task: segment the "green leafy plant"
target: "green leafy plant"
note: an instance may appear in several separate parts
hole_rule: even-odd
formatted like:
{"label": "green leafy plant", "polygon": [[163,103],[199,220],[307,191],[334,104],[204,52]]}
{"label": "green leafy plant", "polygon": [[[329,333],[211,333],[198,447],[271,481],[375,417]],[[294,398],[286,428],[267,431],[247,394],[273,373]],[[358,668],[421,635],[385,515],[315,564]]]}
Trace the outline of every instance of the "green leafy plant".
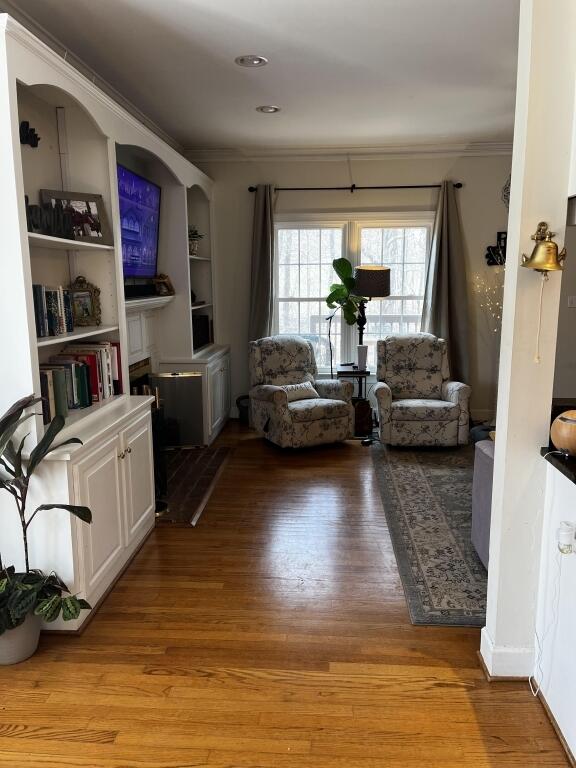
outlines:
{"label": "green leafy plant", "polygon": [[328,335],[330,354],[330,362],[331,376],[333,376],[333,355],[331,337],[331,328],[332,322],[337,312],[341,311],[345,320],[348,325],[353,325],[357,322],[358,316],[361,312],[360,303],[363,299],[354,294],[355,280],[353,276],[353,268],[351,263],[347,258],[343,257],[332,261],[333,267],[341,282],[332,284],[326,302],[329,308],[334,311],[326,318],[328,322]]}
{"label": "green leafy plant", "polygon": [[69,444],[82,444],[78,438],[71,438],[55,445],[55,440],[64,426],[64,419],[60,416],[54,417],[41,439],[26,459],[24,451],[27,434],[16,442],[15,435],[21,426],[35,414],[28,411],[42,399],[31,395],[14,403],[0,419],[0,488],[12,496],[20,523],[24,553],[25,571],[17,572],[14,566],[4,566],[0,552],[0,635],[22,624],[29,614],[34,614],[49,622],[53,621],[61,615],[64,620],[77,619],[81,610],[91,608],[88,602],[71,594],[65,583],[53,572],[49,574],[30,568],[28,538],[29,527],[37,515],[52,509],[63,509],[87,523],[92,522],[92,514],[89,507],[56,503],[40,504],[30,515],[27,510],[27,500],[31,479],[45,457],[56,449]]}
{"label": "green leafy plant", "polygon": [[339,283],[333,283],[330,287],[330,292],[326,300],[328,307],[337,311],[341,310],[344,318],[348,325],[354,325],[357,319],[361,298],[354,294],[355,281],[353,275],[353,268],[351,262],[346,258],[343,257],[338,259],[333,260],[332,264],[335,271],[341,282]]}
{"label": "green leafy plant", "polygon": [[188,239],[191,241],[198,241],[204,238],[204,235],[200,233],[196,226],[194,225],[188,227]]}

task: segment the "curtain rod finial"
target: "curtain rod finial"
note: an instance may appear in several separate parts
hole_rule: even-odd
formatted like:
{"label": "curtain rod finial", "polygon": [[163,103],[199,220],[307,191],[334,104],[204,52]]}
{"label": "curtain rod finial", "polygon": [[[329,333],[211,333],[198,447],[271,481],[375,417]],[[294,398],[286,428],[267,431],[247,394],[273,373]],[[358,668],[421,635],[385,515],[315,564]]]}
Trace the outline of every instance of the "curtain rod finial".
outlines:
{"label": "curtain rod finial", "polygon": [[256,186],[249,186],[248,189],[248,191],[252,193],[256,191]]}
{"label": "curtain rod finial", "polygon": [[462,188],[463,187],[463,183],[459,182],[455,182],[453,186],[458,189]]}

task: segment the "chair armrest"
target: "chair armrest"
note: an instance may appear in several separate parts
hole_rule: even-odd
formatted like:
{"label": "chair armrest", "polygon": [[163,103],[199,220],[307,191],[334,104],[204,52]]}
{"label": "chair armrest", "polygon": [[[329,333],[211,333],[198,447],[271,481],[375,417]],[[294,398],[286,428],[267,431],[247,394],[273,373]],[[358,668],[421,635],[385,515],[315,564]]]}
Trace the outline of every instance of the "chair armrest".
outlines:
{"label": "chair armrest", "polygon": [[471,392],[471,387],[461,382],[451,381],[444,381],[442,385],[442,399],[455,404],[467,407]]}
{"label": "chair armrest", "polygon": [[256,400],[273,403],[277,405],[287,405],[288,401],[286,391],[280,387],[272,385],[257,385],[250,390],[249,397]]}
{"label": "chair armrest", "polygon": [[380,410],[388,410],[391,408],[392,398],[392,393],[390,387],[384,382],[377,382],[373,389],[373,393],[376,398]]}
{"label": "chair armrest", "polygon": [[340,400],[347,402],[351,401],[353,395],[354,387],[353,383],[349,381],[328,379],[323,379],[314,381],[314,386],[320,397],[329,399]]}

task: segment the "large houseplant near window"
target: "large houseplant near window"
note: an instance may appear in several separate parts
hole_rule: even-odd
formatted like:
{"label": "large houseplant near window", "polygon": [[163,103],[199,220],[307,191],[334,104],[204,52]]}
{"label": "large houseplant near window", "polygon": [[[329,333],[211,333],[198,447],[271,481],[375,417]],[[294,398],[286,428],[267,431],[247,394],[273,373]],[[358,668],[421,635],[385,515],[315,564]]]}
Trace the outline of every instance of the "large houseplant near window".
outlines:
{"label": "large houseplant near window", "polygon": [[73,443],[81,444],[80,439],[74,438],[55,444],[56,439],[64,424],[64,419],[58,416],[51,422],[42,438],[25,459],[24,452],[27,434],[17,441],[15,436],[33,414],[29,411],[41,399],[29,396],[14,403],[0,419],[0,489],[11,495],[19,520],[23,546],[25,569],[18,572],[14,566],[4,564],[0,549],[0,664],[12,664],[23,660],[34,653],[38,644],[41,620],[54,621],[61,615],[64,620],[77,619],[81,610],[90,608],[89,604],[71,593],[66,585],[54,572],[47,574],[30,567],[28,539],[28,529],[37,515],[52,509],[64,509],[86,523],[91,523],[92,515],[90,509],[84,506],[53,503],[39,505],[31,514],[27,509],[28,493],[31,479],[45,457],[57,448]]}
{"label": "large houseplant near window", "polygon": [[345,321],[349,325],[354,325],[357,321],[362,298],[354,294],[355,281],[351,262],[346,257],[336,259],[332,262],[334,270],[340,279],[341,283],[335,283],[330,286],[330,292],[325,302],[333,312],[326,318],[329,324],[329,337],[331,377],[333,377],[333,354],[331,338],[331,324],[336,314],[341,310]]}

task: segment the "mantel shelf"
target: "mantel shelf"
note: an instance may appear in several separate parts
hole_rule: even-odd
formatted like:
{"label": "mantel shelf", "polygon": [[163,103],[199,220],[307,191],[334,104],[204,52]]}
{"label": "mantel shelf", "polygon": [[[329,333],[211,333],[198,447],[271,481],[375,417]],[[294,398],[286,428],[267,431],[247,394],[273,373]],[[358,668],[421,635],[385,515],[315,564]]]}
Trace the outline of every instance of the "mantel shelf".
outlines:
{"label": "mantel shelf", "polygon": [[201,304],[192,305],[190,310],[194,311],[198,309],[208,308],[213,306],[212,303],[203,303]]}
{"label": "mantel shelf", "polygon": [[36,247],[54,250],[65,250],[88,251],[101,250],[110,251],[114,250],[114,246],[106,245],[83,241],[72,240],[34,233],[28,233],[28,239],[30,247]]}
{"label": "mantel shelf", "polygon": [[154,310],[164,307],[174,299],[174,295],[169,295],[167,296],[157,296],[140,298],[128,300],[125,301],[125,307],[126,313]]}
{"label": "mantel shelf", "polygon": [[71,341],[76,341],[81,339],[117,331],[119,327],[118,325],[101,325],[99,326],[88,326],[80,327],[69,333],[65,333],[55,336],[44,337],[36,339],[38,347],[43,347],[52,345],[61,344]]}

